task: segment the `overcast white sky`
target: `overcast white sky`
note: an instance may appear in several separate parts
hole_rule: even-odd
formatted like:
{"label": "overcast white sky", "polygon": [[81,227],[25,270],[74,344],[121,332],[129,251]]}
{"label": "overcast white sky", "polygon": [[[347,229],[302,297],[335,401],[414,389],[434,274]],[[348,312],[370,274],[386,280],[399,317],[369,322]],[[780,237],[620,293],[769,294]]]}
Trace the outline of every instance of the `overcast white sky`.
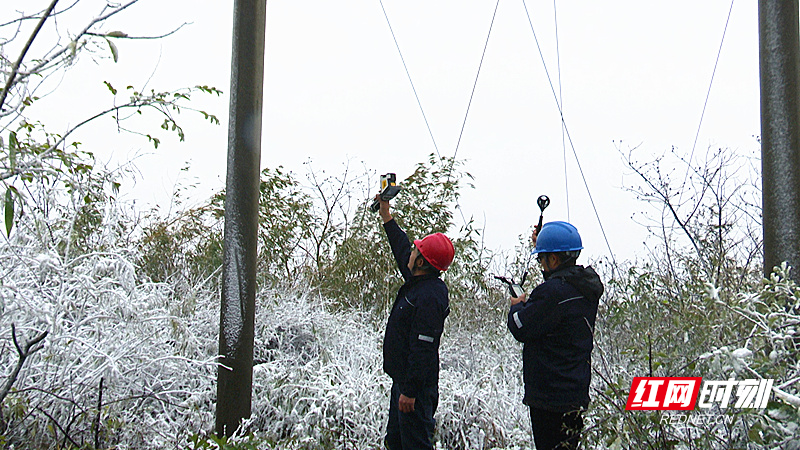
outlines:
{"label": "overcast white sky", "polygon": [[[645,231],[630,216],[649,208],[623,189],[637,180],[623,165],[620,151],[639,146],[640,160],[674,148],[689,157],[730,7],[730,0],[652,2],[637,0],[557,1],[558,46],[565,121],[613,251],[620,260],[642,253]],[[262,167],[283,166],[303,177],[306,161],[335,174],[348,159],[355,168],[362,164],[378,173],[395,172],[401,180],[410,174],[416,164],[435,151],[378,0],[268,0],[267,21]],[[570,220],[580,229],[589,258],[609,254],[569,143],[566,148],[566,175],[558,110],[521,0],[501,0],[458,151],[477,188],[463,193],[462,212],[483,226],[488,247],[512,249],[519,235],[538,219],[537,196],[547,194],[552,200],[546,220]],[[185,22],[191,23],[169,38],[158,41],[117,41],[120,62],[83,60],[61,80],[60,88],[32,111],[58,127],[79,121],[110,98],[102,82],[163,90],[199,84],[213,85],[226,92],[222,98],[200,100],[197,106],[217,115],[224,122],[216,128],[186,114],[187,142],[165,137],[155,153],[142,140],[129,135],[109,135],[96,129],[78,137],[101,158],[123,160],[144,151],[137,163],[143,175],[127,195],[145,204],[164,203],[179,179],[199,181],[198,196],[224,187],[232,13],[232,1],[143,0],[108,24],[106,31],[120,30],[132,35],[161,35]],[[441,155],[453,156],[497,0],[382,0]],[[729,147],[749,156],[758,153],[759,120],[757,2],[735,2],[695,153],[702,156],[708,147]],[[553,0],[527,0],[526,4],[555,89],[559,90]],[[84,0],[72,16],[95,16],[104,1]],[[186,161],[192,162],[189,174],[179,171]]]}

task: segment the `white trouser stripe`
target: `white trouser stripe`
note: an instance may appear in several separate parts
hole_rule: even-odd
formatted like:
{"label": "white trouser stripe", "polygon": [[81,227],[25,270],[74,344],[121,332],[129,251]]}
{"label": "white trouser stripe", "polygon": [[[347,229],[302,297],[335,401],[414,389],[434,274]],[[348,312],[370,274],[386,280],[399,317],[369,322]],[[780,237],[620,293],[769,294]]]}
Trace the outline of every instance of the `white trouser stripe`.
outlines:
{"label": "white trouser stripe", "polygon": [[427,342],[432,343],[434,342],[434,338],[429,336],[423,335],[420,334],[418,337],[419,340]]}

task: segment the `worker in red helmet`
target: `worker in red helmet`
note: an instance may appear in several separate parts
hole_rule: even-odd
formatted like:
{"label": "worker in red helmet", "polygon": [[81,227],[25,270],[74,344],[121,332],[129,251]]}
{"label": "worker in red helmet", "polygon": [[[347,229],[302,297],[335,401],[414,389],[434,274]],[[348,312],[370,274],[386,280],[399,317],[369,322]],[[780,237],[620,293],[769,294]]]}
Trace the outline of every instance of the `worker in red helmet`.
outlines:
{"label": "worker in red helmet", "polygon": [[454,258],[454,246],[448,237],[441,233],[431,234],[411,244],[406,234],[391,216],[389,202],[376,197],[380,203],[379,213],[393,253],[405,282],[399,289],[386,326],[383,349],[384,359],[384,371],[392,378],[388,425],[384,442],[388,450],[406,450],[433,449],[433,438],[435,426],[434,415],[438,405],[439,346],[445,320],[450,311],[448,289],[440,277],[441,272],[447,270]]}

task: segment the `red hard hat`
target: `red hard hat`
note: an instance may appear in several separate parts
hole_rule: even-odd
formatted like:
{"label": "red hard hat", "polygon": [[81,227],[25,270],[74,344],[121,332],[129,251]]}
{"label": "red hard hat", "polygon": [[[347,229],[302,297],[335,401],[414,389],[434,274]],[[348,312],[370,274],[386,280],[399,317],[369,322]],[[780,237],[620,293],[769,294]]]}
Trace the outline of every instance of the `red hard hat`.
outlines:
{"label": "red hard hat", "polygon": [[448,237],[441,233],[435,233],[425,237],[421,240],[415,240],[414,244],[422,255],[432,266],[441,271],[446,271],[454,259],[454,246]]}

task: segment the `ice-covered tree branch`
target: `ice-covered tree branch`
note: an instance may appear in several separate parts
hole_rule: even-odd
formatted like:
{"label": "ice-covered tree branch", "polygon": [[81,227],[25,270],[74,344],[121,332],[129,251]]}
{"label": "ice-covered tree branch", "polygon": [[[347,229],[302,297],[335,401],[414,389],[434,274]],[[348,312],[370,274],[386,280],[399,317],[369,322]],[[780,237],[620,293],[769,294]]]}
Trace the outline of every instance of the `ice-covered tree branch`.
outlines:
{"label": "ice-covered tree branch", "polygon": [[16,326],[12,323],[11,327],[12,331],[12,339],[18,354],[18,362],[7,379],[0,393],[0,403],[1,405],[16,381],[25,362],[32,354],[42,349],[44,344],[42,342],[48,334],[48,330],[39,333],[33,338],[20,345],[16,331]]}

